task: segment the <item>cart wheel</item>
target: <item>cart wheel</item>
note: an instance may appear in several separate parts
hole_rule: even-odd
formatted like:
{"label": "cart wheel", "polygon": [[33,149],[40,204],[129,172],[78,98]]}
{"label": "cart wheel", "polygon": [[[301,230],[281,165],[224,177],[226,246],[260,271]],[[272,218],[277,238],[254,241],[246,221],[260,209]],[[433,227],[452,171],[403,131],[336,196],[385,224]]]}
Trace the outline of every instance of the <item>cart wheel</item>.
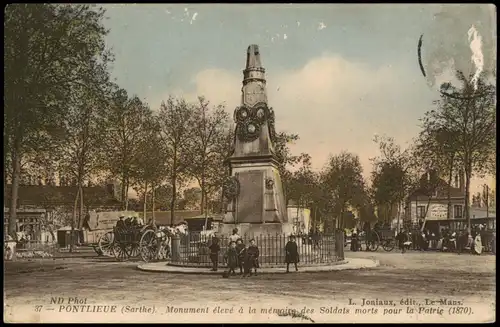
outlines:
{"label": "cart wheel", "polygon": [[98,244],[98,246],[103,255],[108,256],[114,256],[113,249],[114,236],[113,232],[108,232],[106,233],[100,237]]}
{"label": "cart wheel", "polygon": [[371,238],[370,236],[371,241],[366,240],[366,246],[371,252],[375,252],[378,250],[380,243],[380,238],[378,234],[379,233],[373,232],[372,233]]}
{"label": "cart wheel", "polygon": [[129,258],[129,254],[127,252],[126,246],[125,246],[121,244],[115,243],[113,247],[113,252],[115,256],[115,258],[119,261],[125,261]]}
{"label": "cart wheel", "polygon": [[392,251],[395,247],[395,241],[393,240],[385,240],[382,246],[385,251],[388,252]]}
{"label": "cart wheel", "polygon": [[148,262],[156,260],[157,256],[158,244],[159,246],[154,230],[146,230],[141,237],[139,245],[139,250],[142,261]]}
{"label": "cart wheel", "polygon": [[139,257],[140,253],[139,248],[140,250],[139,244],[137,243],[131,243],[133,244],[128,244],[125,249],[127,253],[130,258],[135,258]]}

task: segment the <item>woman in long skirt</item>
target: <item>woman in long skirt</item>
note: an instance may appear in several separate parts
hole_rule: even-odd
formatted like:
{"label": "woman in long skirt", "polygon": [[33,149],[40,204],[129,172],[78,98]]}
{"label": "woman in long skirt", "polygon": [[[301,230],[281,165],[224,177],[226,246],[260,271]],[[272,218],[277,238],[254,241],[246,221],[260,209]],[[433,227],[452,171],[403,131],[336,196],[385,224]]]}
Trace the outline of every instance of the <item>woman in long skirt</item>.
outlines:
{"label": "woman in long skirt", "polygon": [[298,271],[297,263],[299,262],[299,258],[298,249],[297,245],[295,241],[295,237],[292,235],[287,243],[285,247],[285,261],[287,265],[287,269],[286,271],[288,274],[289,270],[289,266],[292,262],[295,266],[295,270]]}

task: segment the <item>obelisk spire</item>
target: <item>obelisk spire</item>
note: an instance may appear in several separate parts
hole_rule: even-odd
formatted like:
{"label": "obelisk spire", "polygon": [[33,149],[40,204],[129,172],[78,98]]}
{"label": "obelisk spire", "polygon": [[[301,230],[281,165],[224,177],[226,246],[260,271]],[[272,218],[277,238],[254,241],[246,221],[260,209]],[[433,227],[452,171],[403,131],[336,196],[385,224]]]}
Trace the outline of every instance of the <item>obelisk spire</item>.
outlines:
{"label": "obelisk spire", "polygon": [[265,76],[265,70],[262,66],[261,62],[259,49],[258,45],[253,45],[249,46],[247,50],[247,56],[246,67],[243,73],[244,76],[243,85],[245,85],[249,82],[254,81],[259,82],[266,83]]}
{"label": "obelisk spire", "polygon": [[258,45],[250,45],[247,50],[247,58],[246,69],[253,68],[260,68],[262,67],[261,63],[260,58],[259,48]]}

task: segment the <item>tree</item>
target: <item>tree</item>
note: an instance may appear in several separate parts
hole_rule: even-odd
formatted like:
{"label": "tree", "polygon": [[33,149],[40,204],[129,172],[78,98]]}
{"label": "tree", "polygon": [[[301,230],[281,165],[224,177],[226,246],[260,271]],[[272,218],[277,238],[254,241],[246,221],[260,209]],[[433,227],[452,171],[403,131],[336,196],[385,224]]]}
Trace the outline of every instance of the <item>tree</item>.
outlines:
{"label": "tree", "polygon": [[192,187],[187,189],[186,188],[183,192],[182,203],[182,209],[187,210],[192,210],[195,208],[199,208],[201,204],[202,192],[200,188],[196,187]]}
{"label": "tree", "polygon": [[231,169],[229,159],[234,152],[234,142],[235,132],[234,123],[229,122],[225,127],[222,139],[216,145],[216,151],[218,154],[219,165],[214,165],[215,171],[212,176],[216,178],[213,185],[218,185],[220,190],[219,194],[220,198],[220,204],[217,206],[220,208],[220,212],[224,214],[225,207],[224,188],[225,182],[231,175]]}
{"label": "tree", "polygon": [[480,192],[476,192],[478,193],[472,195],[472,206],[475,207],[481,207],[482,201],[482,194]]}
{"label": "tree", "polygon": [[[71,224],[72,234],[76,226],[80,228],[83,222],[85,202],[83,188],[84,182],[91,179],[98,166],[102,148],[101,145],[104,139],[104,133],[102,121],[98,108],[104,107],[106,94],[106,76],[103,76],[101,87],[95,86],[92,88],[75,88],[68,103],[69,110],[64,118],[61,122],[61,134],[58,140],[53,140],[58,146],[56,152],[59,156],[59,171],[64,173],[68,178],[76,180],[77,192],[75,196],[73,212],[73,220]],[[73,249],[73,244],[70,244],[70,253]],[[79,202],[78,218],[77,222],[77,212]]]}
{"label": "tree", "polygon": [[156,117],[152,115],[148,108],[144,114],[146,115],[140,132],[137,136],[139,146],[132,161],[130,175],[131,179],[136,186],[135,190],[139,193],[142,193],[144,217],[146,217],[148,199],[148,195],[152,195],[151,206],[154,213],[155,195],[155,189],[161,185],[166,175],[166,153],[165,148],[160,136],[160,127]]}
{"label": "tree", "polygon": [[297,207],[297,215],[298,215],[300,208],[304,208],[313,203],[315,195],[317,184],[318,182],[316,174],[312,171],[312,167],[311,158],[308,154],[303,154],[301,159],[301,165],[299,169],[292,173],[291,179],[289,181],[289,188],[288,199],[295,200]]}
{"label": "tree", "polygon": [[192,165],[190,165],[190,173],[198,182],[200,186],[202,198],[200,212],[207,214],[209,195],[220,187],[219,168],[223,163],[224,159],[224,155],[218,152],[221,143],[225,144],[225,128],[229,120],[229,116],[222,104],[212,109],[204,97],[198,97],[198,103],[194,108],[193,117],[193,121],[191,126],[193,135],[192,144],[189,148]]}
{"label": "tree", "polygon": [[496,115],[495,86],[486,83],[485,79],[481,76],[475,85],[472,73],[468,78],[461,72],[457,72],[457,77],[462,84],[459,88],[449,84],[443,84],[442,89],[446,94],[442,94],[440,100],[436,101],[436,108],[425,114],[423,128],[429,130],[442,130],[457,137],[449,138],[453,148],[456,149],[465,173],[465,215],[470,233],[470,184],[472,176],[476,174],[480,176],[492,170],[492,160],[496,151]]}
{"label": "tree", "polygon": [[152,208],[158,208],[159,210],[166,211],[170,210],[171,203],[170,203],[172,196],[172,189],[171,185],[165,184],[156,187],[150,190],[148,194],[148,205]]}
{"label": "tree", "polygon": [[331,200],[332,210],[337,219],[337,228],[343,228],[344,224],[343,219],[348,205],[357,205],[357,199],[364,193],[364,181],[362,175],[362,167],[357,155],[345,151],[337,155],[331,156],[322,174],[322,179]]}
{"label": "tree", "polygon": [[276,155],[278,162],[278,168],[281,177],[284,194],[287,204],[289,200],[289,196],[288,196],[290,184],[293,177],[293,173],[289,170],[298,163],[301,162],[303,154],[296,156],[291,154],[290,145],[294,143],[299,140],[299,136],[296,134],[289,134],[285,132],[279,132],[274,139],[274,147]]}
{"label": "tree", "polygon": [[459,160],[459,151],[456,140],[459,136],[456,132],[443,129],[439,127],[435,128],[431,125],[427,125],[420,133],[416,152],[420,158],[431,158],[432,161],[439,173],[446,173],[447,177],[447,203],[447,219],[451,218],[452,203],[451,202],[451,186],[454,173],[460,173],[457,167],[461,167]]}
{"label": "tree", "polygon": [[173,224],[175,212],[175,205],[177,201],[177,190],[187,178],[190,166],[194,160],[190,156],[189,146],[192,146],[191,124],[193,123],[193,108],[183,99],[175,99],[171,97],[165,102],[162,102],[159,113],[159,119],[161,130],[161,139],[164,144],[167,157],[167,170],[169,174],[168,178],[172,188],[171,211],[171,221]]}
{"label": "tree", "polygon": [[126,91],[115,87],[110,100],[109,105],[103,108],[103,125],[107,132],[103,144],[105,156],[102,161],[102,167],[111,173],[111,177],[119,177],[121,185],[121,198],[123,205],[123,210],[128,210],[128,192],[132,182],[135,167],[137,167],[136,160],[143,144],[141,138],[141,134],[149,122],[151,111],[137,96],[129,99]]}
{"label": "tree", "polygon": [[371,159],[373,166],[373,170],[371,175],[372,181],[371,191],[374,204],[379,208],[384,206],[389,216],[384,219],[392,218],[392,208],[396,203],[398,206],[398,218],[401,214],[401,204],[415,189],[419,175],[415,172],[415,168],[418,162],[415,158],[413,149],[411,147],[403,149],[396,143],[392,137],[383,136],[381,137],[377,136],[374,140],[379,146],[380,156]]}
{"label": "tree", "polygon": [[66,105],[69,96],[76,85],[92,86],[102,76],[95,71],[105,71],[110,58],[105,46],[104,37],[107,33],[101,22],[105,11],[101,8],[92,8],[88,5],[58,4],[12,4],[7,7],[5,12],[4,55],[5,91],[4,124],[4,144],[10,156],[12,183],[12,196],[9,224],[9,234],[16,238],[16,213],[18,190],[22,160],[25,154],[42,140],[50,137],[58,123],[65,115],[68,109]]}

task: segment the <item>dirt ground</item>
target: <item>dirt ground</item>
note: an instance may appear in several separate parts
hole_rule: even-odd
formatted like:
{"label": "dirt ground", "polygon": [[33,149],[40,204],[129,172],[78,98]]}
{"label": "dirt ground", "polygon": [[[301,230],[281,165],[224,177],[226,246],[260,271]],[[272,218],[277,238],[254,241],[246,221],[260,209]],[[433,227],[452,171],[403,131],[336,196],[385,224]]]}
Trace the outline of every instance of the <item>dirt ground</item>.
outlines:
{"label": "dirt ground", "polygon": [[[18,321],[18,309],[31,310],[38,305],[49,306],[51,297],[76,297],[87,300],[87,304],[115,304],[121,307],[126,306],[150,305],[163,312],[166,306],[213,307],[222,304],[245,308],[246,312],[232,318],[225,313],[217,314],[214,321],[283,321],[289,318],[278,315],[265,316],[252,314],[249,306],[281,308],[316,308],[315,313],[307,316],[316,322],[339,321],[416,321],[452,321],[449,319],[484,321],[494,316],[495,296],[495,256],[489,255],[474,256],[469,254],[429,253],[411,252],[404,254],[396,252],[347,252],[346,257],[370,258],[380,260],[380,267],[363,270],[348,270],[324,273],[300,273],[259,275],[244,279],[238,277],[227,279],[201,275],[188,275],[144,272],[136,269],[138,262],[121,263],[95,258],[40,260],[28,262],[6,262],[5,267],[5,304],[12,309],[9,318]],[[429,299],[446,298],[464,302],[462,306],[472,307],[475,312],[467,315],[459,314],[423,314],[414,316],[404,313],[391,318],[387,315],[350,315],[328,314],[327,308],[319,315],[319,307],[334,308],[347,307],[350,298],[357,302],[367,299],[393,300],[398,303],[402,300],[410,298],[422,303]],[[54,317],[55,321],[96,321],[104,319],[97,314],[62,314],[57,316],[50,312],[28,318],[38,321],[49,321]],[[123,314],[113,318],[108,314],[105,319],[112,321],[164,321],[165,316],[152,315],[146,316],[129,315],[125,319]],[[170,313],[168,321],[207,321],[204,315],[190,316]]]}

